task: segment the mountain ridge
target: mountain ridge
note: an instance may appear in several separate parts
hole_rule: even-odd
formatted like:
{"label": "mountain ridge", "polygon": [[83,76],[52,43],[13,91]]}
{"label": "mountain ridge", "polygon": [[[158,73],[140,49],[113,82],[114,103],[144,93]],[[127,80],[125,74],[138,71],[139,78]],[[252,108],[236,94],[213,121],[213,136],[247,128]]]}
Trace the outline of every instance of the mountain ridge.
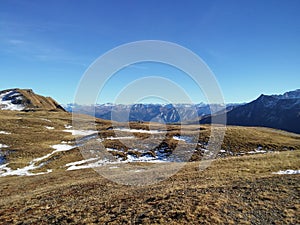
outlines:
{"label": "mountain ridge", "polygon": [[[283,95],[266,95],[262,94],[255,100],[244,105],[238,107],[226,113],[227,119],[227,125],[249,126],[253,126],[268,127],[287,131],[296,133],[300,133],[300,91],[298,88],[297,90],[284,93]],[[211,123],[211,117],[210,115],[200,120],[200,124],[207,124]],[[222,116],[216,114],[215,117]]]}
{"label": "mountain ridge", "polygon": [[41,95],[34,93],[32,89],[27,89],[11,88],[13,89],[8,89],[0,91],[0,109],[2,110],[6,110],[29,111],[35,111],[39,110],[52,111],[65,111],[65,109],[57,102],[52,98],[50,97],[45,97]]}
{"label": "mountain ridge", "polygon": [[196,123],[207,124],[211,123],[211,112],[214,112],[214,117],[223,117],[226,113],[227,121],[227,125],[268,127],[296,133],[300,133],[300,89],[293,91],[289,91],[279,95],[269,95],[261,94],[257,99],[245,104],[228,104],[225,107],[217,104],[206,104],[202,103],[196,104],[136,104],[129,105],[115,104],[99,104],[87,106],[72,104],[66,105],[66,110],[58,103],[50,97],[45,97],[34,93],[32,89],[24,89],[14,88],[0,91],[0,110],[37,111],[45,110],[46,111],[66,111],[90,115],[107,120],[114,120],[120,122],[125,122],[142,121],[146,122],[175,123],[181,122],[188,123]]}
{"label": "mountain ridge", "polygon": [[120,122],[135,121],[139,121],[150,122],[148,121],[167,123],[174,123],[181,122],[194,121],[203,117],[217,111],[222,110],[228,111],[242,104],[236,104],[232,103],[225,106],[218,104],[207,104],[203,103],[193,104],[185,104],[187,103],[179,104],[132,104],[128,105],[118,104],[113,104],[108,104],[82,105],[73,104],[69,104],[64,106],[67,111],[81,113],[91,115],[101,119],[112,120],[110,119]]}

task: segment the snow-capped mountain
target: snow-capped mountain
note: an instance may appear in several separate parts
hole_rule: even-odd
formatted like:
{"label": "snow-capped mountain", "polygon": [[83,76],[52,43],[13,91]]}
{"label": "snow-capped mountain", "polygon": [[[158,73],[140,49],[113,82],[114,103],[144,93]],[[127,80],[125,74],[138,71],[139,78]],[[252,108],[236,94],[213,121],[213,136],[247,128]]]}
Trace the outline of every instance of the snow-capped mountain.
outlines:
{"label": "snow-capped mountain", "polygon": [[272,97],[280,99],[300,99],[300,89],[298,89],[294,91],[290,91],[285,93],[281,95],[271,95]]}
{"label": "snow-capped mountain", "polygon": [[[230,125],[253,126],[258,126],[275,128],[297,133],[300,133],[300,90],[287,92],[282,95],[262,95],[255,100],[247,104],[238,107],[232,110],[227,113],[227,124]],[[211,123],[211,116],[208,116],[200,121],[200,123]]]}
{"label": "snow-capped mountain", "polygon": [[199,120],[200,118],[211,114],[211,111],[216,112],[222,109],[227,111],[242,104],[228,104],[225,110],[224,106],[216,104],[211,104],[211,105],[203,103],[195,104],[134,104],[130,105],[114,104],[109,103],[107,104],[101,104],[86,106],[83,105],[69,104],[63,107],[68,111],[81,113],[95,116],[102,119],[120,121],[118,122],[137,121],[147,121],[167,123],[171,123],[193,121]]}
{"label": "snow-capped mountain", "polygon": [[45,97],[40,95],[35,94],[31,89],[19,89],[15,88],[17,89],[11,89],[0,91],[0,110],[6,110],[27,111],[46,110],[50,111],[51,110],[65,111],[56,101],[49,97]]}

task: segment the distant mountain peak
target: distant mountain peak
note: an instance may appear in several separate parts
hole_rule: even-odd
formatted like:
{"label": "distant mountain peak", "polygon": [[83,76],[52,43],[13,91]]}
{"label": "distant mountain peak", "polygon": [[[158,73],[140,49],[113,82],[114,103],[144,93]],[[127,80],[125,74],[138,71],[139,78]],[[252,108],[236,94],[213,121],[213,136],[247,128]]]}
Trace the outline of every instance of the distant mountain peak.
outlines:
{"label": "distant mountain peak", "polygon": [[291,99],[300,98],[300,89],[295,89],[297,90],[285,92],[284,94],[280,95],[271,95],[272,97],[280,99]]}
{"label": "distant mountain peak", "polygon": [[[300,89],[295,90],[287,92],[281,95],[266,95],[262,94],[255,100],[249,103],[235,108],[227,113],[227,125],[252,126],[270,127],[272,128],[281,129],[292,132],[300,133]],[[200,123],[211,123],[211,116],[208,116],[200,121]]]}
{"label": "distant mountain peak", "polygon": [[34,93],[32,89],[26,89],[12,88],[14,89],[9,89],[0,91],[0,110],[5,110],[28,111],[65,111],[63,107],[58,104],[55,100],[50,97],[45,97]]}
{"label": "distant mountain peak", "polygon": [[266,106],[270,106],[270,104],[272,105],[276,103],[276,102],[280,99],[273,96],[267,95],[261,94],[263,95],[261,95],[255,100],[253,102],[265,104]]}

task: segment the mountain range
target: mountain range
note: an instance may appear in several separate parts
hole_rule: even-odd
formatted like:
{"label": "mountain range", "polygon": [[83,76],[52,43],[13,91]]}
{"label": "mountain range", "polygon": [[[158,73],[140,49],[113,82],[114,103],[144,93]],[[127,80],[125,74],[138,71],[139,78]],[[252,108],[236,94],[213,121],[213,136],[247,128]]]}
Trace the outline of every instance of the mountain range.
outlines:
{"label": "mountain range", "polygon": [[[198,104],[169,104],[165,105],[157,104],[136,104],[130,105],[100,104],[88,106],[76,105],[69,104],[65,107],[67,111],[73,111],[96,116],[96,117],[108,120],[112,119],[120,122],[133,121],[147,121],[169,123],[186,122],[190,123],[211,124],[211,111],[216,112],[213,116],[216,116],[216,122],[218,117],[222,117],[226,114],[228,125],[251,126],[269,127],[272,128],[279,129],[291,132],[300,133],[300,88],[294,91],[290,91],[280,95],[262,95],[252,102],[243,104],[230,104],[226,105],[225,109],[222,105],[212,104],[211,105],[202,103]],[[223,109],[218,112],[218,108]]]}
{"label": "mountain range", "polygon": [[148,122],[150,121],[154,122],[169,123],[186,122],[199,120],[203,117],[211,114],[211,111],[216,112],[222,110],[229,111],[243,104],[227,104],[226,107],[219,104],[207,104],[203,103],[195,104],[134,104],[130,105],[116,104],[107,103],[109,104],[84,105],[70,104],[64,106],[65,109],[70,112],[74,112],[91,115],[101,119],[119,121],[117,122],[140,121]]}
{"label": "mountain range", "polygon": [[135,104],[131,105],[113,104],[82,105],[70,104],[62,106],[50,97],[46,97],[36,94],[30,89],[20,89],[17,88],[0,91],[0,109],[5,110],[34,111],[44,110],[49,111],[67,111],[90,115],[107,120],[114,120],[119,122],[136,121],[168,123],[175,123],[182,122],[191,124],[195,123],[206,124],[210,124],[212,116],[211,112],[217,112],[213,114],[216,118],[223,117],[226,113],[227,121],[227,125],[250,126],[268,127],[296,133],[300,133],[300,89],[287,92],[281,95],[262,95],[252,102],[244,104],[229,104],[225,107],[217,104],[206,104],[202,103],[196,104]]}
{"label": "mountain range", "polygon": [[[228,112],[227,113],[227,125],[252,126],[268,127],[273,128],[280,129],[296,133],[300,133],[300,89],[288,92],[281,95],[261,95],[255,100],[249,103],[235,108]],[[211,115],[210,115],[200,120],[200,124],[207,124],[211,123]],[[216,114],[215,117],[224,116],[221,114]]]}

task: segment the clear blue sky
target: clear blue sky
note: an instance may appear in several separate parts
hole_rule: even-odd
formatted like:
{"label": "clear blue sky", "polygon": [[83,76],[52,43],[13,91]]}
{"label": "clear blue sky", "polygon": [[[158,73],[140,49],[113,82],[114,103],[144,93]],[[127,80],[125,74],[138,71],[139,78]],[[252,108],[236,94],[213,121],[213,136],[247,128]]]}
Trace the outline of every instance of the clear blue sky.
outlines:
{"label": "clear blue sky", "polygon": [[[262,93],[267,94],[281,93],[299,88],[300,84],[300,0],[228,1],[201,0],[189,1],[148,0],[132,1],[105,1],[89,0],[85,1],[59,0],[48,1],[32,0],[0,0],[0,90],[15,87],[34,89],[37,93],[53,97],[61,103],[67,103],[72,102],[78,84],[87,67],[98,57],[114,47],[129,42],[141,40],[161,40],[173,42],[188,48],[200,56],[213,71],[222,89],[226,102],[246,102],[254,99]],[[193,91],[193,84],[187,80],[184,85],[195,102],[203,100],[197,91]],[[119,84],[126,81],[118,77],[107,89],[107,98],[101,99],[101,103],[110,101],[109,90],[117,90]],[[174,74],[174,81],[179,79]]]}

